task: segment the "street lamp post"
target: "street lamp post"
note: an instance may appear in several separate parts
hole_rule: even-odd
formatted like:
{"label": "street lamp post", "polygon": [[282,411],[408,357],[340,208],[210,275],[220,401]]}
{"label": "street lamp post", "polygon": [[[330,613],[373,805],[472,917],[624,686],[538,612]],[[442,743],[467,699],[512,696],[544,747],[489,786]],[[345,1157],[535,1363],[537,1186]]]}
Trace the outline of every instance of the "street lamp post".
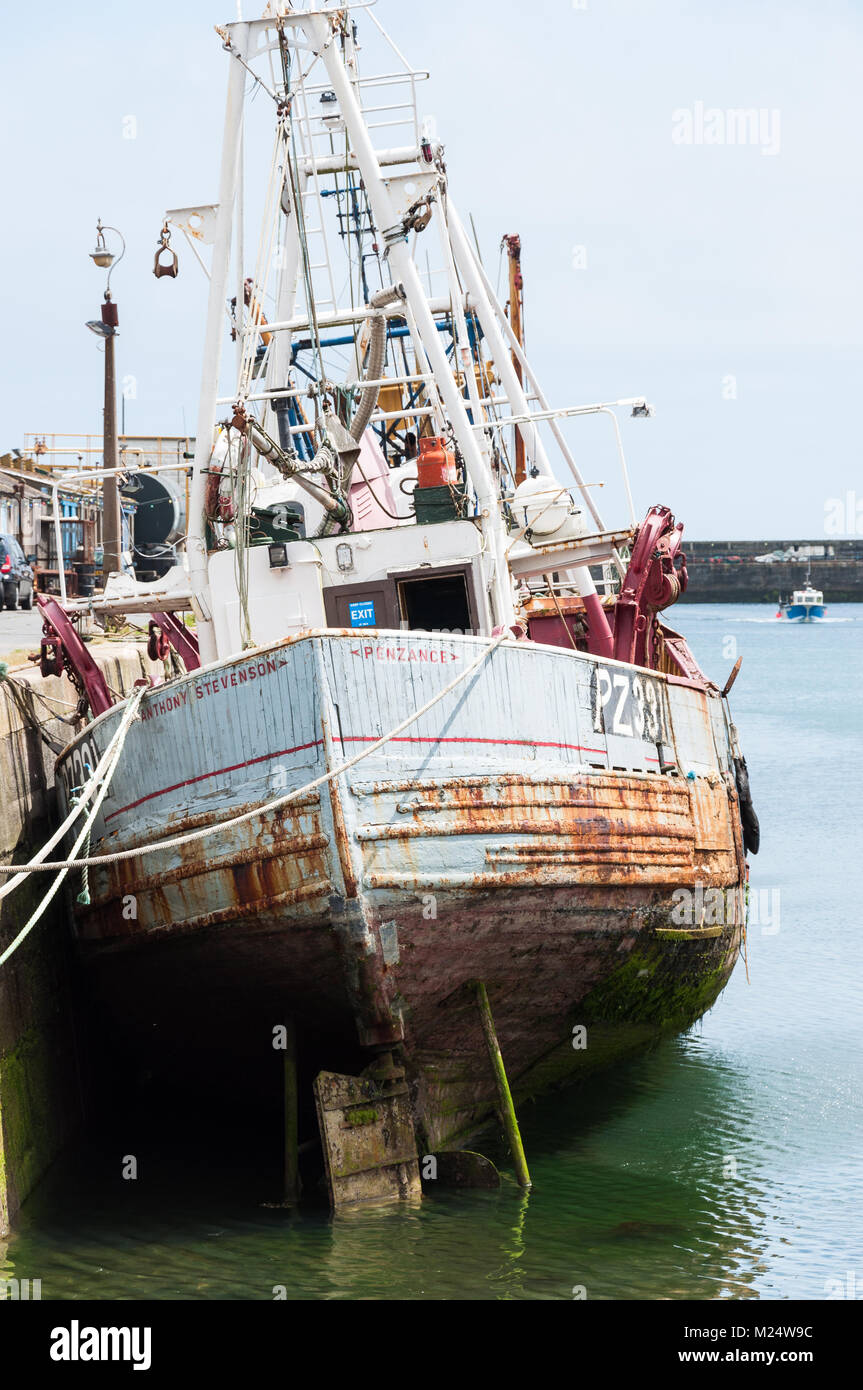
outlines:
{"label": "street lamp post", "polygon": [[[109,269],[99,321],[88,321],[87,326],[104,339],[105,351],[103,437],[103,465],[105,469],[117,470],[119,462],[116,413],[116,382],[114,341],[118,331],[118,306],[111,298],[110,281],[112,271],[125,252],[125,243],[121,233],[114,227],[103,228],[100,219],[97,223],[97,245],[90,255],[97,267]],[[120,498],[117,475],[115,471],[103,478],[103,572],[105,576],[122,570],[122,524]],[[104,230],[115,232],[122,242],[121,254],[117,257],[106,247]]]}

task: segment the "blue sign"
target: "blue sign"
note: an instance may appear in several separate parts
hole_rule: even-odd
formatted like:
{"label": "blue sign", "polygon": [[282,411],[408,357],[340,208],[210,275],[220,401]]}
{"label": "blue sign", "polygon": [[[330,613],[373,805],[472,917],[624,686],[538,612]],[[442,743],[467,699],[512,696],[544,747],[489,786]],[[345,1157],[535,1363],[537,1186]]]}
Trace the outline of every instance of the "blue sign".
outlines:
{"label": "blue sign", "polygon": [[349,602],[350,625],[355,628],[375,627],[375,606],[372,600]]}

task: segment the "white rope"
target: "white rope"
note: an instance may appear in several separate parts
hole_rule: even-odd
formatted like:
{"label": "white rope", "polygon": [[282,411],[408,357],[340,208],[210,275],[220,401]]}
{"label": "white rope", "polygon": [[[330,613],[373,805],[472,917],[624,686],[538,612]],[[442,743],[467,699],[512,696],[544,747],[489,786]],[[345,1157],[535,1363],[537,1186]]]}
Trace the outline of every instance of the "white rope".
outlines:
{"label": "white rope", "polygon": [[[66,818],[36,855],[34,863],[41,863],[58,842],[62,839],[75,820],[83,813],[110,761],[118,740],[123,732],[124,727],[122,721],[118,726],[105,751]],[[11,893],[27,876],[27,871],[19,870],[0,889],[0,899]]]}
{"label": "white rope", "polygon": [[[130,698],[119,729],[115,749],[98,794],[73,846],[71,859],[61,866],[61,871],[24,927],[0,955],[1,968],[23,942],[40,919],[55,896],[68,871],[75,863],[75,856],[82,842],[89,836],[90,828],[98,813],[120,759],[127,732],[137,712],[146,687],[140,687]],[[52,869],[57,865],[39,864],[40,869]],[[31,871],[32,865],[26,865],[20,872]]]}
{"label": "white rope", "polygon": [[235,543],[233,555],[235,578],[240,606],[241,630],[241,645],[244,650],[252,648],[255,644],[252,638],[248,583],[249,574],[250,530],[250,516],[249,495],[252,446],[250,435],[247,431],[240,438],[238,443],[236,471],[233,475],[233,496],[235,515]]}
{"label": "white rope", "polygon": [[105,865],[156,852],[176,848],[247,822],[304,796],[318,787],[335,779],[393,739],[435,705],[476,670],[507,637],[511,637],[510,629],[505,628],[470,664],[441,690],[387,733],[346,761],[302,787],[242,814],[184,835],[101,856],[44,863],[32,862],[22,866],[0,866],[0,873],[15,872],[38,872],[76,867]]}
{"label": "white rope", "polygon": [[[287,157],[287,135],[284,121],[279,119],[272,150],[264,209],[250,293],[248,328],[262,328],[264,302],[271,275],[279,222],[279,201],[284,178],[283,162]],[[249,332],[243,337],[237,399],[244,400],[250,392],[258,345],[261,340],[257,333]],[[238,331],[242,332],[244,325],[243,306],[238,302],[237,316]]]}

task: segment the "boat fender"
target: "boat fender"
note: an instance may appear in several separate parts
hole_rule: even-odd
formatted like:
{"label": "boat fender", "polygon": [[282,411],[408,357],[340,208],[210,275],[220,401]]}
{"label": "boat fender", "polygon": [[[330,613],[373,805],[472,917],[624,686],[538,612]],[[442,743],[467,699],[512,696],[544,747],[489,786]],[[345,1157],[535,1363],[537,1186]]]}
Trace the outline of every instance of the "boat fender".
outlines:
{"label": "boat fender", "polygon": [[224,459],[218,459],[214,454],[210,457],[205,493],[204,513],[208,521],[225,524],[234,520],[234,510],[233,501],[227,488],[230,484],[230,477],[224,473]]}
{"label": "boat fender", "polygon": [[760,842],[760,828],[759,821],[752,802],[746,760],[742,756],[734,759],[735,782],[738,794],[743,837],[744,849],[754,855],[758,853]]}
{"label": "boat fender", "polygon": [[171,650],[171,645],[167,635],[156,622],[151,620],[149,624],[149,633],[147,645],[147,652],[151,661],[166,660]]}

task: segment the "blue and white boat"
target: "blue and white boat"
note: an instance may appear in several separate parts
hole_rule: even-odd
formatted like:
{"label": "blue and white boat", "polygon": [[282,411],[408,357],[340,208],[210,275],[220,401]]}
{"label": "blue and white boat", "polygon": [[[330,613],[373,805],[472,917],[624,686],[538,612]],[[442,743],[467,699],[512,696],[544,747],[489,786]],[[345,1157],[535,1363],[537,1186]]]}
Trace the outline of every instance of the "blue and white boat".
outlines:
{"label": "blue and white boat", "polygon": [[794,590],[791,601],[785,611],[786,618],[792,621],[806,622],[824,618],[826,611],[826,606],[823,601],[823,592],[815,589],[808,581],[802,589]]}

